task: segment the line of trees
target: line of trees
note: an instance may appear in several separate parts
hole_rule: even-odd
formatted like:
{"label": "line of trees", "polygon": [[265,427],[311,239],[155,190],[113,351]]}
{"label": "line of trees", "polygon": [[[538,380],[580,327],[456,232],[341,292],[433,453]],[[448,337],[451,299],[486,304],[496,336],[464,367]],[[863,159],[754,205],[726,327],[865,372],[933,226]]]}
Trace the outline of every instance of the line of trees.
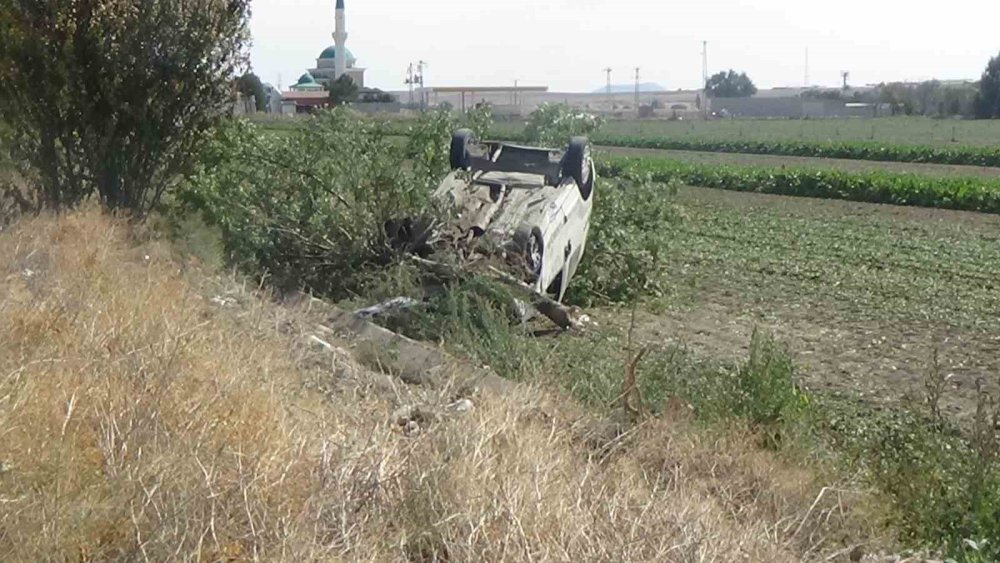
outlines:
{"label": "line of trees", "polygon": [[[938,116],[961,116],[988,119],[1000,118],[1000,54],[990,60],[978,84],[951,85],[935,80],[926,81],[918,84],[902,83],[883,83],[877,90],[870,92],[815,88],[801,94],[805,98],[888,104],[894,114]],[[746,73],[729,70],[712,75],[704,87],[708,96],[714,98],[749,97],[757,94],[757,88]]]}
{"label": "line of trees", "polygon": [[976,96],[974,104],[976,116],[983,119],[991,119],[1000,118],[1000,55],[991,59],[980,81],[979,91]]}

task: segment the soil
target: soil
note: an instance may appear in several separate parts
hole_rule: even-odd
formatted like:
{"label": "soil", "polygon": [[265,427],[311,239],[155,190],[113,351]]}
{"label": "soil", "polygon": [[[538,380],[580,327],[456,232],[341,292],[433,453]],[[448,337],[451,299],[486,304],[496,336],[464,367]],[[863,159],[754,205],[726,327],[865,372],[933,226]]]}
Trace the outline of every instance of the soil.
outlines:
{"label": "soil", "polygon": [[[677,290],[664,304],[664,310],[638,314],[638,337],[650,343],[683,345],[699,356],[731,363],[745,359],[754,329],[767,331],[786,344],[797,365],[802,383],[811,390],[856,395],[876,404],[923,401],[925,383],[934,370],[933,356],[937,350],[941,375],[949,378],[941,409],[959,422],[967,422],[975,413],[980,379],[994,392],[1000,379],[1000,331],[997,326],[1000,302],[990,280],[995,256],[987,253],[1000,234],[1000,217],[984,214],[721,191],[699,188],[683,188],[678,195],[679,205],[697,226],[720,217],[743,216],[744,223],[721,221],[705,229],[726,230],[727,241],[715,248],[704,246],[703,235],[678,234],[679,249],[669,265]],[[858,266],[833,253],[824,254],[831,232],[844,232],[856,239],[877,231],[879,237],[860,244],[877,250],[888,245],[884,261],[857,280]],[[802,276],[798,268],[808,259],[828,265],[820,274]],[[627,325],[629,315],[605,310],[597,315],[614,324]],[[793,254],[783,246],[791,236],[773,226],[791,224],[797,246]],[[887,287],[873,297],[866,290],[883,282]],[[769,261],[791,262],[786,272]],[[757,231],[773,228],[773,242]],[[991,272],[982,278],[971,274],[973,270]],[[920,250],[901,249],[904,244]]]}

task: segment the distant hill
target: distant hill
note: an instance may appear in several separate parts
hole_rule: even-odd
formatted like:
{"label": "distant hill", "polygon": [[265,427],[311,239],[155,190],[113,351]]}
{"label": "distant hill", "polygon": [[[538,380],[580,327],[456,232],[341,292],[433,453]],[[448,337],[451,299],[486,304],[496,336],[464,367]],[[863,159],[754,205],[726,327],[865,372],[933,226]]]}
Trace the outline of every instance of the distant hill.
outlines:
{"label": "distant hill", "polygon": [[[659,92],[667,90],[662,85],[655,83],[640,83],[640,92]],[[612,85],[612,93],[634,93],[635,89],[635,84],[620,84],[618,85]],[[605,93],[607,90],[607,86],[595,89],[593,93]]]}

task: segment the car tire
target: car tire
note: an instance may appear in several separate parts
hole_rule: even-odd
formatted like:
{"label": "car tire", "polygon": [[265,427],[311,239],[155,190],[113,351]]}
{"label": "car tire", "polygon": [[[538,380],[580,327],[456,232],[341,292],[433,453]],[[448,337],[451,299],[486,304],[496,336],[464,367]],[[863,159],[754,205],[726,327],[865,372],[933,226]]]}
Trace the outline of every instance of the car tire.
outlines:
{"label": "car tire", "polygon": [[543,240],[541,234],[536,228],[531,233],[526,242],[524,251],[526,264],[531,277],[530,283],[535,283],[540,279],[543,270],[545,250]]}
{"label": "car tire", "polygon": [[561,170],[563,177],[572,177],[580,190],[582,196],[585,200],[589,199],[593,189],[594,182],[593,163],[591,153],[591,146],[587,137],[573,137],[563,159]]}
{"label": "car tire", "polygon": [[475,141],[475,134],[470,129],[462,129],[455,132],[452,137],[450,153],[450,162],[452,170],[468,170],[471,166],[471,160],[470,147]]}

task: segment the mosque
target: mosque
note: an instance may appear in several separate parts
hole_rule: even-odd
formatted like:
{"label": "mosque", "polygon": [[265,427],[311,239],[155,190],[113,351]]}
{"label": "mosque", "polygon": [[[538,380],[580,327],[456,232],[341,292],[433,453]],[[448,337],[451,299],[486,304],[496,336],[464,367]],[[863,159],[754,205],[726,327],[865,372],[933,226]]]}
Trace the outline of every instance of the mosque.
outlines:
{"label": "mosque", "polygon": [[346,13],[344,0],[337,0],[335,7],[335,31],[333,35],[335,43],[322,51],[317,60],[316,67],[307,70],[282,98],[286,101],[293,102],[300,108],[304,109],[310,106],[321,106],[326,99],[326,87],[332,82],[345,75],[351,78],[358,87],[365,91],[365,69],[357,66],[357,60],[353,53],[347,48]]}

